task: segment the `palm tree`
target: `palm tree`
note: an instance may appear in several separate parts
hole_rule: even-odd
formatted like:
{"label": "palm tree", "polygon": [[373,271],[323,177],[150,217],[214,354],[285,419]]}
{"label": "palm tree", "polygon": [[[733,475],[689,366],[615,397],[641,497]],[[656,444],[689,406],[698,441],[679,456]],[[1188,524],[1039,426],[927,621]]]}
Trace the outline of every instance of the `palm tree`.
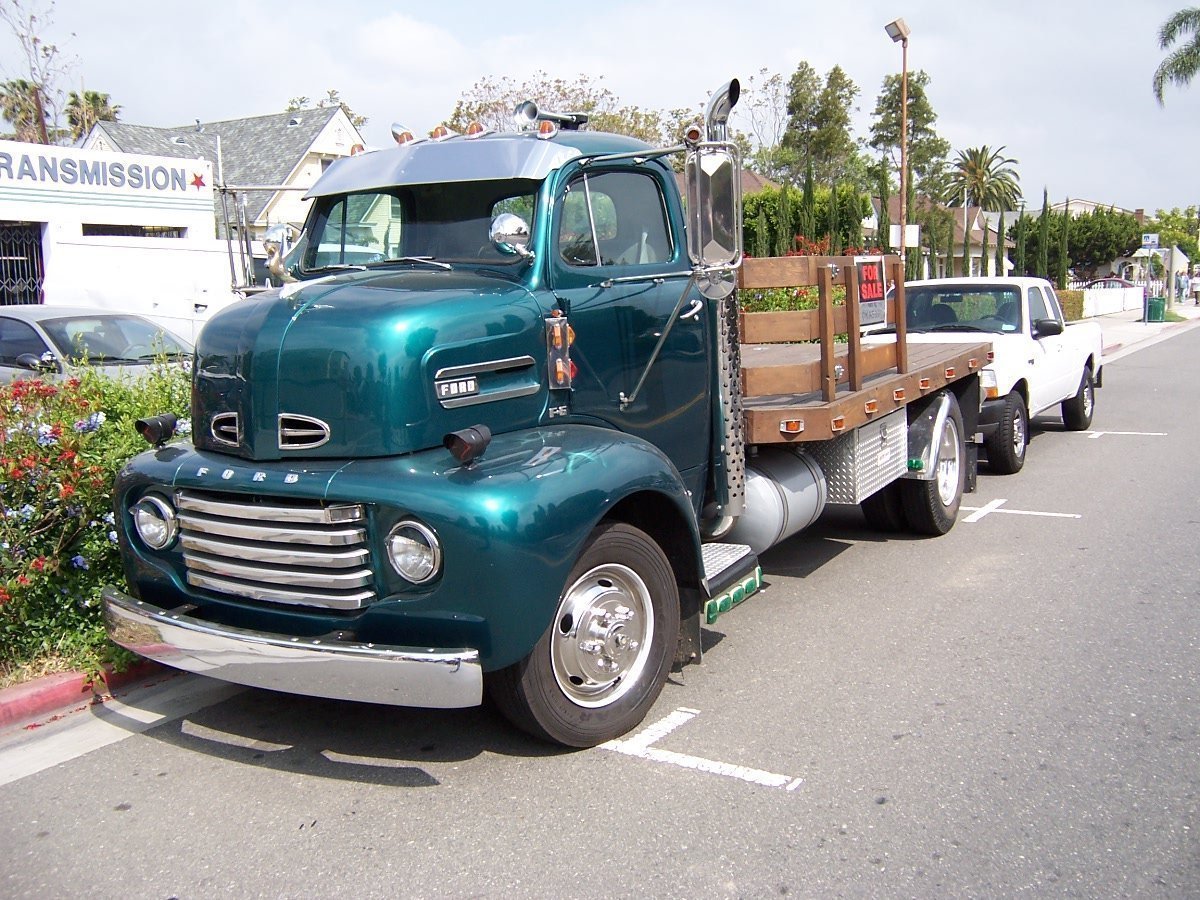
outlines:
{"label": "palm tree", "polygon": [[952,206],[965,204],[993,210],[1013,209],[1020,195],[1019,175],[1013,166],[1019,161],[1002,156],[1003,146],[993,151],[986,145],[957,152],[957,158],[947,176],[945,201]]}
{"label": "palm tree", "polygon": [[1160,106],[1164,105],[1163,90],[1167,82],[1181,86],[1187,86],[1200,69],[1200,7],[1186,7],[1173,15],[1162,26],[1159,33],[1160,48],[1166,50],[1178,41],[1184,41],[1166,56],[1157,68],[1153,77],[1153,92]]}
{"label": "palm tree", "polygon": [[85,91],[81,94],[71,90],[65,112],[71,129],[72,138],[77,141],[87,134],[96,123],[102,121],[117,122],[122,106],[111,104],[110,94],[93,91]]}
{"label": "palm tree", "polygon": [[40,93],[36,85],[23,79],[14,79],[0,84],[0,115],[14,126],[13,136],[17,141],[36,142],[43,142],[45,123],[42,109]]}

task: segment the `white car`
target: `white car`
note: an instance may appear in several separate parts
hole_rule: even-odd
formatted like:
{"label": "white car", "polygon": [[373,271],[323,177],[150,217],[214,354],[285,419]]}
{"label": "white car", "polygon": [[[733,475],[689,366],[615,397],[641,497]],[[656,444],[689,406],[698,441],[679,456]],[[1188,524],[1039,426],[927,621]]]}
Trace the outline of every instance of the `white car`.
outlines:
{"label": "white car", "polygon": [[[910,343],[951,343],[985,334],[992,341],[993,357],[981,374],[984,399],[980,421],[989,468],[1000,474],[1014,474],[1024,466],[1030,418],[1058,405],[1067,430],[1085,430],[1090,427],[1095,403],[1095,388],[1102,385],[1102,332],[1095,322],[1066,323],[1052,285],[1044,279],[1027,277],[979,278],[917,280],[905,284],[906,321]],[[864,340],[880,340],[876,336],[895,329],[883,329],[864,336]]]}
{"label": "white car", "polygon": [[84,363],[112,374],[122,371],[130,372],[150,365],[158,358],[179,362],[190,360],[194,352],[191,344],[142,316],[91,308],[38,305],[12,305],[0,307],[0,383],[22,377],[57,376]]}

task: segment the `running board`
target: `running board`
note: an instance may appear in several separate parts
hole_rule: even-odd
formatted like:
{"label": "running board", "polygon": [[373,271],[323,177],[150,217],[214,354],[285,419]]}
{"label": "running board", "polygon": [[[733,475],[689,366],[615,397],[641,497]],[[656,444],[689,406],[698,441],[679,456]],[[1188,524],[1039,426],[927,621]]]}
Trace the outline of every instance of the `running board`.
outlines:
{"label": "running board", "polygon": [[739,604],[762,588],[762,571],[756,556],[749,546],[739,544],[709,543],[702,545],[702,557],[706,582],[710,599],[705,602],[704,612],[705,623],[711,625],[723,614]]}

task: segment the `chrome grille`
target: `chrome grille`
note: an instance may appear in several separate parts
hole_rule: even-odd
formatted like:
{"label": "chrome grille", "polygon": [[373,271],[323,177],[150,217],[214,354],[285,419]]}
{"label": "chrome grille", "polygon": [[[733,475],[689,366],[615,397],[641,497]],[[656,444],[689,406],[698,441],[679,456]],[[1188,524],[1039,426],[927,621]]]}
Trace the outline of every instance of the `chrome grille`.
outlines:
{"label": "chrome grille", "polygon": [[239,446],[240,440],[240,422],[237,412],[226,412],[214,415],[211,421],[210,431],[212,436],[218,443],[228,446],[235,447]]}
{"label": "chrome grille", "polygon": [[330,439],[330,426],[317,418],[292,414],[280,414],[278,418],[278,445],[280,450],[314,449],[323,445]]}
{"label": "chrome grille", "polygon": [[272,499],[259,502],[183,490],[178,495],[180,534],[189,585],[259,601],[346,610],[360,609],[375,599],[366,533],[364,507],[356,504],[325,505]]}

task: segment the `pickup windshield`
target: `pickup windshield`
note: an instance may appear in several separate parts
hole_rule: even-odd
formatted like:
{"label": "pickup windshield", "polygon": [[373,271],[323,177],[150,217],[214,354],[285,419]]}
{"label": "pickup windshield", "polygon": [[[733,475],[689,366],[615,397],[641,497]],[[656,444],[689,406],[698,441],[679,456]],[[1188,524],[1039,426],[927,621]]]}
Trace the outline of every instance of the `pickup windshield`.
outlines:
{"label": "pickup windshield", "polygon": [[972,331],[996,333],[1012,333],[1021,329],[1021,308],[1019,287],[1011,286],[948,285],[906,287],[907,328],[911,332],[948,331]]}
{"label": "pickup windshield", "polygon": [[538,182],[527,180],[491,180],[385,188],[359,193],[318,198],[305,233],[288,258],[288,268],[298,275],[323,274],[340,269],[397,266],[445,269],[451,264],[517,265],[523,258],[497,250],[488,235],[493,217],[506,212],[520,216],[532,228]]}

